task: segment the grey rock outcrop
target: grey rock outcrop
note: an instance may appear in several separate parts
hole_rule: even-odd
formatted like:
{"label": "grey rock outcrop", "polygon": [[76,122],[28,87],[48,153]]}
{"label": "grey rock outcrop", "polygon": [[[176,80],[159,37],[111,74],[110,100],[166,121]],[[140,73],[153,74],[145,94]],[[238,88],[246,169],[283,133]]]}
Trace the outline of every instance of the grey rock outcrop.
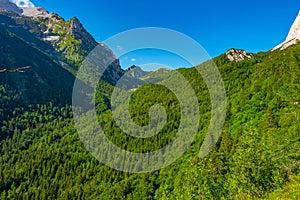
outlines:
{"label": "grey rock outcrop", "polygon": [[235,49],[231,48],[233,49],[228,50],[226,53],[227,58],[231,61],[234,62],[241,62],[245,60],[246,58],[250,59],[253,58],[253,55],[249,53],[244,50],[239,49]]}

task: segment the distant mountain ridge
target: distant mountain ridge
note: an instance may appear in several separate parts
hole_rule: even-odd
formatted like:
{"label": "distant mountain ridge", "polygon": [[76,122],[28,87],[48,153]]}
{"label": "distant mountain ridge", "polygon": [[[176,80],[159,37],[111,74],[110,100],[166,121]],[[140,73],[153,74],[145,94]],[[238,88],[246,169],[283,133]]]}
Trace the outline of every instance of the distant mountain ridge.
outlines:
{"label": "distant mountain ridge", "polygon": [[136,78],[140,78],[147,75],[148,74],[152,72],[147,72],[142,69],[141,67],[134,65],[133,65],[127,69],[126,72],[128,72],[132,77]]}

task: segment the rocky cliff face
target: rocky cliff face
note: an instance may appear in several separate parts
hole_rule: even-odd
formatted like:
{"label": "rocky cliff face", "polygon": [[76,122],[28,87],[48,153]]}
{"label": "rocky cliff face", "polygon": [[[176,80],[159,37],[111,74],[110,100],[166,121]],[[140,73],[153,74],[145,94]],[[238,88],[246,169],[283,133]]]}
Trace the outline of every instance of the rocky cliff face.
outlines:
{"label": "rocky cliff face", "polygon": [[278,49],[282,50],[288,47],[297,43],[300,39],[300,13],[299,11],[298,15],[295,20],[291,28],[285,41],[274,48],[271,50],[275,50]]}
{"label": "rocky cliff face", "polygon": [[231,49],[226,52],[226,53],[227,58],[231,61],[234,62],[241,62],[245,60],[247,58],[249,59],[253,57],[253,55],[249,53],[244,50],[238,49]]}

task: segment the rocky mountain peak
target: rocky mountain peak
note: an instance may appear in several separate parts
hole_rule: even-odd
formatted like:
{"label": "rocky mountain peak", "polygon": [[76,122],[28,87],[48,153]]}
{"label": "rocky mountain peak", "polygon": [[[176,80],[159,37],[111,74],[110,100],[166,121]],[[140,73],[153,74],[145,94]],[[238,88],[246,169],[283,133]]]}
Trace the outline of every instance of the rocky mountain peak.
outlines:
{"label": "rocky mountain peak", "polygon": [[226,53],[227,58],[231,61],[234,62],[241,62],[245,60],[247,58],[253,58],[253,55],[249,53],[244,50],[240,49],[236,49],[232,48],[233,49],[228,50]]}
{"label": "rocky mountain peak", "polygon": [[135,65],[133,65],[131,66],[130,67],[126,69],[126,72],[132,77],[136,78],[140,78],[147,75],[148,74],[150,73],[145,71],[140,67]]}
{"label": "rocky mountain peak", "polygon": [[13,12],[19,14],[21,14],[23,12],[22,9],[17,6],[13,3],[12,3],[8,0],[0,0],[0,10],[5,11]]}
{"label": "rocky mountain peak", "polygon": [[295,20],[291,27],[291,28],[285,41],[274,48],[271,50],[275,50],[278,49],[282,50],[288,47],[297,43],[300,39],[300,10],[298,14],[298,15]]}
{"label": "rocky mountain peak", "polygon": [[135,65],[133,65],[126,69],[126,71],[128,71],[133,70],[137,68],[141,68]]}
{"label": "rocky mountain peak", "polygon": [[69,30],[68,31],[69,34],[75,36],[75,37],[77,36],[81,36],[83,32],[87,32],[77,17],[74,17],[69,20],[70,26]]}
{"label": "rocky mountain peak", "polygon": [[70,19],[71,25],[72,32],[73,31],[79,31],[83,29],[83,26],[77,17],[74,17]]}
{"label": "rocky mountain peak", "polygon": [[70,26],[69,30],[68,28],[68,33],[76,38],[81,40],[84,47],[87,51],[91,51],[97,44],[98,46],[98,44],[95,40],[90,34],[90,33],[86,31],[82,24],[77,17],[73,17],[73,18],[69,20]]}

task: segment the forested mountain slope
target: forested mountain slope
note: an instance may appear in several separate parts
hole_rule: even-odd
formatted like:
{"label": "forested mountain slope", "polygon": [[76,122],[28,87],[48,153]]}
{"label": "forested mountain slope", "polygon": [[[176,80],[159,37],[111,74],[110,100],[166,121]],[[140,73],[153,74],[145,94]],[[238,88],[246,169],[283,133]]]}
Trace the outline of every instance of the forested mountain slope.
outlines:
{"label": "forested mountain slope", "polygon": [[[75,129],[70,106],[57,106],[50,103],[24,108],[18,99],[23,96],[6,85],[1,85],[1,109],[10,103],[13,115],[8,118],[2,115],[1,134],[7,135],[1,140],[0,161],[1,179],[0,183],[1,199],[144,199],[247,199],[258,198],[275,199],[281,188],[293,188],[283,195],[288,198],[295,198],[299,191],[295,181],[299,175],[300,163],[299,158],[300,152],[300,110],[299,106],[300,96],[300,43],[281,51],[254,54],[253,58],[238,62],[230,62],[225,54],[214,59],[222,75],[227,93],[227,113],[226,122],[220,139],[216,147],[207,157],[200,159],[198,153],[210,120],[210,98],[206,85],[194,68],[177,70],[186,77],[196,92],[199,102],[199,108],[202,114],[197,138],[186,154],[169,167],[151,173],[139,174],[124,173],[111,169],[100,163],[85,149]],[[109,105],[105,103],[103,98],[98,98],[99,123],[104,124],[107,137],[120,147],[136,152],[154,150],[168,143],[178,128],[180,117],[178,100],[172,93],[163,87],[154,84],[143,86],[134,93],[130,106],[133,118],[136,123],[143,125],[149,123],[148,109],[154,103],[159,102],[166,107],[169,115],[168,122],[161,133],[148,140],[131,138],[119,129],[113,120]],[[113,88],[110,84],[100,84],[99,93],[109,98]]]}

